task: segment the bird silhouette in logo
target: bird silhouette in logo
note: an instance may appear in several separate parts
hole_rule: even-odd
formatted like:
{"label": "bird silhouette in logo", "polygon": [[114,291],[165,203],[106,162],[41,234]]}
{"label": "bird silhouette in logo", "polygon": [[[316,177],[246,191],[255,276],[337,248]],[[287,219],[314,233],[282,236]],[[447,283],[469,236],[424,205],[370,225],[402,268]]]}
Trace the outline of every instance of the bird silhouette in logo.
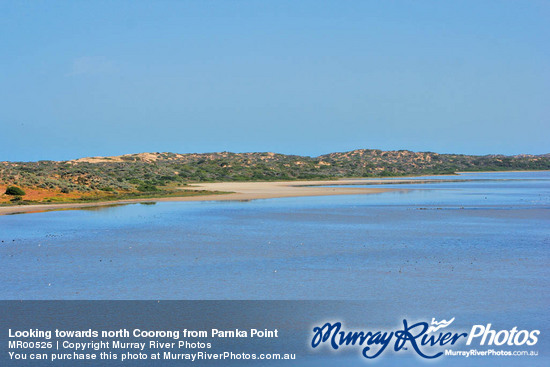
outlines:
{"label": "bird silhouette in logo", "polygon": [[448,321],[446,320],[442,320],[439,322],[436,321],[434,317],[433,319],[432,317],[431,326],[430,325],[426,333],[434,332],[438,330],[446,327],[450,325],[455,319],[454,317]]}

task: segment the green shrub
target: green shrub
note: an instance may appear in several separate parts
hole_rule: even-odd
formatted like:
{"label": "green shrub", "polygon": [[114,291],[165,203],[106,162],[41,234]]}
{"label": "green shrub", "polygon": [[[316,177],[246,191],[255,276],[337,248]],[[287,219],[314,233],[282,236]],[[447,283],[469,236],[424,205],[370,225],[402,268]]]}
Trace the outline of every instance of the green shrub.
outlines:
{"label": "green shrub", "polygon": [[25,195],[25,190],[24,192],[21,188],[14,186],[8,186],[5,192],[6,195],[22,196]]}
{"label": "green shrub", "polygon": [[160,190],[154,185],[146,183],[139,185],[137,188],[138,191],[143,192],[155,192]]}

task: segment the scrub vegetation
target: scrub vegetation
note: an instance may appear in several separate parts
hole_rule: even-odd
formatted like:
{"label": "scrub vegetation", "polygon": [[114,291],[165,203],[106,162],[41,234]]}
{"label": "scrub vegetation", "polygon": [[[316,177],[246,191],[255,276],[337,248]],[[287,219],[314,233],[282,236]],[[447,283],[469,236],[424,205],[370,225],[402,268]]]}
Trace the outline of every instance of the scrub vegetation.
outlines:
{"label": "scrub vegetation", "polygon": [[[198,154],[144,153],[110,157],[93,157],[68,161],[0,162],[0,190],[5,189],[5,194],[0,196],[0,204],[20,204],[52,202],[71,202],[124,199],[146,197],[181,196],[205,194],[199,191],[179,189],[190,183],[224,181],[255,181],[333,179],[347,177],[378,177],[435,174],[450,174],[460,171],[550,170],[550,155],[522,155],[512,156],[492,155],[482,156],[447,154],[427,152],[366,150],[362,149],[340,153],[332,153],[315,157],[266,153],[233,153],[227,152]],[[22,193],[7,193],[19,188]],[[13,202],[14,196],[21,198]]]}

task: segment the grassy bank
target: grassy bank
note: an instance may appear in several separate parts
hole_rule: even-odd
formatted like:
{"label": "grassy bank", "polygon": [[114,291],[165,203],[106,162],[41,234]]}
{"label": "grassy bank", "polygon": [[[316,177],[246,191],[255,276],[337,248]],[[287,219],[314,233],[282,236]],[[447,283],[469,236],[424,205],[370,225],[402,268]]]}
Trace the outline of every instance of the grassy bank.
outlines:
{"label": "grassy bank", "polygon": [[24,197],[7,197],[7,195],[0,196],[0,206],[32,205],[35,204],[60,204],[83,203],[87,203],[119,201],[138,199],[152,199],[200,196],[209,195],[225,194],[229,192],[222,192],[203,190],[175,190],[160,190],[152,192],[125,192],[121,193],[105,192],[92,192],[85,193],[79,196],[57,193],[51,196],[46,196],[41,199],[27,199]]}

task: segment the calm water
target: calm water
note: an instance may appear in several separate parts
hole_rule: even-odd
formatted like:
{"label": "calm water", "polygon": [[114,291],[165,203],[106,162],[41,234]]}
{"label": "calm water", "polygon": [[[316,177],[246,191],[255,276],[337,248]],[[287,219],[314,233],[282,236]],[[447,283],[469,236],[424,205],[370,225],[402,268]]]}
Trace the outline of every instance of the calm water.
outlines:
{"label": "calm water", "polygon": [[377,185],[372,187],[396,187],[401,191],[371,195],[271,199],[246,202],[164,202],[153,205],[138,204],[86,210],[61,211],[0,217],[0,299],[372,299],[395,299],[419,292],[424,300],[433,303],[457,302],[466,308],[478,306],[482,300],[500,311],[521,306],[526,309],[549,304],[547,295],[550,235],[550,172],[525,172],[521,173],[485,173],[433,177],[441,182],[421,184]]}
{"label": "calm water", "polygon": [[[525,172],[521,173],[481,173],[417,178],[418,183],[373,185],[368,187],[397,188],[401,191],[370,195],[273,199],[247,202],[166,202],[149,205],[138,204],[87,210],[60,211],[0,217],[0,299],[316,299],[367,300],[372,307],[365,314],[379,325],[393,325],[403,317],[458,317],[470,325],[474,322],[502,324],[503,328],[519,325],[549,333],[550,280],[550,172]],[[541,350],[550,350],[548,341],[539,342]],[[437,182],[421,183],[434,178]]]}

